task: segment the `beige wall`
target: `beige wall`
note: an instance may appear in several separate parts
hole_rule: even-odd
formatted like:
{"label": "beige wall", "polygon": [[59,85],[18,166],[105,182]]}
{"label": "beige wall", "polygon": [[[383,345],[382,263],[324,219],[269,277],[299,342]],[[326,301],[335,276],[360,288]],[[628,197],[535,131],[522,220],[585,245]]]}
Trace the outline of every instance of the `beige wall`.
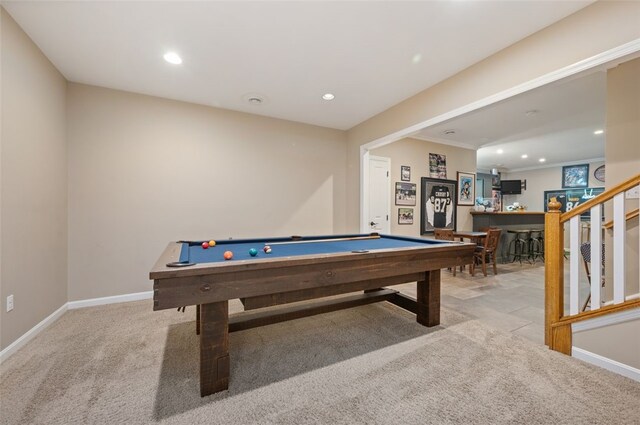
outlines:
{"label": "beige wall", "polygon": [[[0,178],[1,200],[1,278],[0,348],[4,348],[67,302],[67,156],[65,136],[65,101],[66,81],[6,12],[0,8],[1,20],[1,57],[2,113]],[[5,307],[6,296],[14,294],[15,309],[7,314]]]}
{"label": "beige wall", "polygon": [[[640,173],[640,58],[622,64],[615,68],[609,70],[607,74],[607,106],[606,129],[607,140],[605,149],[607,164],[606,177],[606,187],[609,189],[626,180]],[[638,218],[627,221],[626,244],[626,294],[640,293],[638,258],[640,259],[638,235]],[[627,212],[636,209],[639,204],[638,199],[627,199],[625,204]],[[608,220],[612,217],[612,206],[604,210]],[[606,265],[607,271],[613,271],[610,254]],[[607,285],[607,291],[611,291],[613,285]],[[610,247],[611,239],[607,238],[606,242]],[[608,272],[606,277],[612,278]],[[611,237],[611,231],[606,235]],[[613,252],[611,247],[607,252]],[[638,330],[640,335],[640,322]]]}
{"label": "beige wall", "polygon": [[[607,75],[606,157],[606,188],[608,189],[640,173],[640,144],[637,139],[640,134],[640,59],[636,59],[609,70]],[[597,329],[577,333],[573,345],[640,369],[640,319]],[[626,295],[640,292],[638,260],[639,256],[638,247],[638,218],[627,221],[626,246],[626,268],[625,273]],[[606,232],[607,253],[605,266],[607,283],[612,281],[612,257],[617,254],[612,252],[611,232]],[[638,199],[626,201],[626,210],[638,209]],[[607,299],[612,298],[612,285],[605,285]],[[611,218],[612,207],[609,202],[604,213]]]}
{"label": "beige wall", "polygon": [[[527,180],[527,189],[522,191],[521,195],[504,195],[503,202],[505,206],[518,202],[522,205],[527,206],[527,210],[532,211],[544,211],[544,191],[551,190],[562,190],[562,166],[551,167],[532,170],[502,173],[501,177],[506,180]],[[589,165],[589,188],[604,187],[605,184],[595,179],[594,172],[599,166],[604,165],[604,162],[587,162]]]}
{"label": "beige wall", "polygon": [[531,80],[629,42],[640,38],[640,2],[602,2],[597,2],[497,53],[450,78],[408,99],[349,130],[347,212],[348,227],[353,230],[359,228],[359,175],[360,171],[359,146],[413,125]]}
{"label": "beige wall", "polygon": [[[421,177],[428,177],[429,153],[446,154],[447,166],[447,179],[456,180],[458,171],[476,173],[476,151],[468,149],[455,147],[411,138],[407,138],[371,151],[371,155],[391,158],[391,234],[420,237]],[[415,183],[417,188],[417,200],[414,209],[414,225],[398,225],[398,208],[405,208],[405,206],[395,206],[395,182],[401,182],[400,174],[401,165],[407,165],[411,167],[411,183]],[[472,207],[457,206],[457,230],[472,230],[472,217],[469,213]]]}
{"label": "beige wall", "polygon": [[168,242],[181,239],[232,238],[341,233],[345,230],[345,204],[346,132],[253,115],[78,84],[69,84],[68,95],[69,191],[69,301],[151,290],[148,272]]}
{"label": "beige wall", "polygon": [[573,336],[573,346],[577,347],[635,368],[640,370],[640,320],[632,320],[624,322],[606,326],[596,329],[579,332],[575,332]]}

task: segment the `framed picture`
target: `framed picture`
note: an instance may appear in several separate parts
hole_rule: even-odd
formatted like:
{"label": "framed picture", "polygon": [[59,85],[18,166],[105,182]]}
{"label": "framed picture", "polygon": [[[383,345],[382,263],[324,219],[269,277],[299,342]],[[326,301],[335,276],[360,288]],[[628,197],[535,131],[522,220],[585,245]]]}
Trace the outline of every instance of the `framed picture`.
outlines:
{"label": "framed picture", "polygon": [[401,180],[404,181],[410,181],[411,177],[411,173],[410,166],[401,166]]}
{"label": "framed picture", "polygon": [[[563,213],[568,211],[604,192],[604,188],[584,188],[582,189],[556,190],[544,191],[544,211],[548,212],[548,204],[553,196],[561,205],[560,211]],[[581,214],[581,218],[585,219],[590,217],[590,211]]]}
{"label": "framed picture", "polygon": [[445,179],[447,178],[446,167],[446,155],[430,153],[429,156],[429,176],[432,178]]}
{"label": "framed picture", "polygon": [[459,172],[457,174],[458,200],[457,205],[468,206],[473,206],[475,202],[475,187],[476,177],[475,173]]}
{"label": "framed picture", "polygon": [[421,213],[421,234],[432,234],[435,228],[443,228],[456,230],[456,211],[457,187],[457,182],[452,180],[438,179],[423,177],[421,180],[421,192],[422,196]]}
{"label": "framed picture", "polygon": [[496,189],[492,189],[492,202],[494,210],[494,212],[498,212],[502,211],[502,195],[501,191]]}
{"label": "framed picture", "polygon": [[416,184],[410,183],[406,183],[396,182],[395,191],[395,204],[399,205],[416,206]]}
{"label": "framed picture", "polygon": [[409,225],[413,224],[413,220],[414,210],[413,208],[399,208],[398,211],[398,224],[401,225]]}
{"label": "framed picture", "polygon": [[562,188],[584,188],[588,187],[589,173],[589,164],[580,164],[582,165],[562,166]]}
{"label": "framed picture", "polygon": [[600,165],[594,172],[594,178],[599,181],[603,183],[605,182],[605,165]]}

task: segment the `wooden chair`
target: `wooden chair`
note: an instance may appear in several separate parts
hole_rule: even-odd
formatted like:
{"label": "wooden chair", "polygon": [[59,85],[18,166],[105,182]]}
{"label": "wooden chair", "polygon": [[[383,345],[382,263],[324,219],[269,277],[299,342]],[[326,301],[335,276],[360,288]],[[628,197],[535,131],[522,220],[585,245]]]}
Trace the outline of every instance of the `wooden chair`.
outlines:
{"label": "wooden chair", "polygon": [[[452,229],[436,228],[434,230],[434,235],[435,239],[439,240],[454,241],[454,233]],[[456,274],[456,267],[452,268],[453,275],[455,278]],[[462,271],[462,266],[461,269]]]}
{"label": "wooden chair", "polygon": [[491,228],[487,230],[487,235],[484,241],[484,244],[477,247],[474,256],[474,260],[471,265],[471,275],[474,276],[476,263],[481,264],[484,276],[487,276],[487,270],[486,265],[490,260],[493,264],[493,270],[495,275],[497,275],[496,255],[501,233],[501,229],[495,229]]}

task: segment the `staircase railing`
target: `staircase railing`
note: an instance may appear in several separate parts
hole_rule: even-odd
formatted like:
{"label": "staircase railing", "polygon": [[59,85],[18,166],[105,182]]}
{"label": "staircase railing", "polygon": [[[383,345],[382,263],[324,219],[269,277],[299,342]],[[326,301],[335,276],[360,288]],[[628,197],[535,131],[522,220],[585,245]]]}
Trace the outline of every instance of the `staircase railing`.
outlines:
{"label": "staircase railing", "polygon": [[[565,213],[560,212],[561,205],[554,197],[548,205],[548,212],[545,217],[545,343],[551,349],[570,355],[572,346],[572,336],[571,325],[577,322],[632,308],[640,307],[640,300],[637,293],[625,294],[625,280],[627,240],[627,221],[637,216],[637,212],[626,213],[626,192],[640,186],[640,174]],[[590,259],[591,265],[590,286],[591,310],[580,312],[579,288],[580,276],[580,224],[586,214],[590,223]],[[604,202],[613,200],[612,220],[605,226],[612,230],[612,243],[607,245],[612,251],[611,255],[613,267],[612,275],[613,298],[604,302],[602,289],[603,275],[603,219]],[[565,226],[568,222],[569,233],[569,257],[568,312],[565,312]],[[640,263],[640,258],[634,261]]]}

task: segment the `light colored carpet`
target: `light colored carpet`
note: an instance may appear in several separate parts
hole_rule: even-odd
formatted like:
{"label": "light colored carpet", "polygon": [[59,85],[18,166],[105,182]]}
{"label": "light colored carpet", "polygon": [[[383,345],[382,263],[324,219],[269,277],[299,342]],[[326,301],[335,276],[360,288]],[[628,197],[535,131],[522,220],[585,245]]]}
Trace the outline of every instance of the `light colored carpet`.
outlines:
{"label": "light colored carpet", "polygon": [[640,387],[638,383],[559,354],[514,335],[487,326],[451,311],[443,310],[443,326],[429,329],[416,324],[414,316],[388,304],[371,305],[231,334],[230,347],[232,373],[230,391],[200,399],[198,392],[198,356],[193,307],[184,314],[171,310],[153,313],[150,300],[71,311],[0,366],[1,424],[113,424],[182,423],[233,424],[449,424],[460,423],[491,424],[505,423],[638,424],[640,416]]}

